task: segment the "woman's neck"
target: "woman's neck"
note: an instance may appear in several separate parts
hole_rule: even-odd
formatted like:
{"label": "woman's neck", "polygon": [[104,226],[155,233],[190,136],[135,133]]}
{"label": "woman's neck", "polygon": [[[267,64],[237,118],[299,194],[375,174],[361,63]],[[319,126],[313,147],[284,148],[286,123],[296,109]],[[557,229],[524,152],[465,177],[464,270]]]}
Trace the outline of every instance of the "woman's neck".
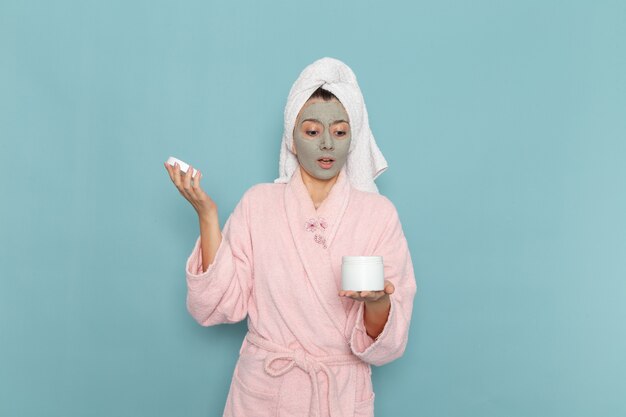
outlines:
{"label": "woman's neck", "polygon": [[315,209],[319,207],[328,195],[336,182],[339,175],[339,173],[334,177],[328,180],[321,180],[310,175],[300,165],[299,169],[300,169],[302,179],[306,187],[313,202]]}

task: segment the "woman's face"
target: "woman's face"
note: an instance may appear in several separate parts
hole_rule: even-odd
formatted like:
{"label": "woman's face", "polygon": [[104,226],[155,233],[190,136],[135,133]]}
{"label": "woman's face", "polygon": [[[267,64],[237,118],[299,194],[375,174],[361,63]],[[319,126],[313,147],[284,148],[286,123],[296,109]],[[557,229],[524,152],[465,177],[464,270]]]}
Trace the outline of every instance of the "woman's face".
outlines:
{"label": "woman's face", "polygon": [[295,152],[299,163],[308,174],[320,180],[328,180],[334,178],[340,171],[346,161],[351,140],[351,133],[348,115],[342,104],[337,100],[325,101],[319,97],[307,101],[298,114],[294,128],[294,140]]}

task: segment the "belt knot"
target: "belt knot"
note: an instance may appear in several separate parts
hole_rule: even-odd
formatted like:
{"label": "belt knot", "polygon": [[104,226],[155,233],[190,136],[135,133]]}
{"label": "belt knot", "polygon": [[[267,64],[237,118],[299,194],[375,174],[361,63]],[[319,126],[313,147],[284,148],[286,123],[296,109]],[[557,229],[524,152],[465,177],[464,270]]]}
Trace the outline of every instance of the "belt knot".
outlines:
{"label": "belt knot", "polygon": [[311,368],[311,363],[308,359],[306,352],[302,349],[296,349],[294,352],[294,358],[296,366],[300,367],[300,368],[306,372],[308,372]]}
{"label": "belt knot", "polygon": [[[320,363],[309,355],[302,349],[296,349],[291,352],[282,352],[270,353],[266,359],[264,368],[269,375],[274,376],[279,376],[283,375],[292,369],[295,365],[307,373],[314,372],[319,372],[322,368]],[[274,367],[273,364],[279,360],[284,360],[288,362],[283,367]]]}

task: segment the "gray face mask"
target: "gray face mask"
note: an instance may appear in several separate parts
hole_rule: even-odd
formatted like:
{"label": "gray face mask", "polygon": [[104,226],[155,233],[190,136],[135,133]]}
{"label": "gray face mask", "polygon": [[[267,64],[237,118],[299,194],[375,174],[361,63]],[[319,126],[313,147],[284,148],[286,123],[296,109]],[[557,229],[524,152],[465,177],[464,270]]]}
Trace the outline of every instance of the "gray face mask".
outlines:
{"label": "gray face mask", "polygon": [[[351,140],[351,133],[348,115],[341,103],[336,100],[327,102],[320,99],[305,104],[297,118],[294,130],[294,141],[297,159],[305,171],[313,177],[322,180],[329,180],[336,176],[346,162]],[[328,162],[321,159],[331,159]]]}

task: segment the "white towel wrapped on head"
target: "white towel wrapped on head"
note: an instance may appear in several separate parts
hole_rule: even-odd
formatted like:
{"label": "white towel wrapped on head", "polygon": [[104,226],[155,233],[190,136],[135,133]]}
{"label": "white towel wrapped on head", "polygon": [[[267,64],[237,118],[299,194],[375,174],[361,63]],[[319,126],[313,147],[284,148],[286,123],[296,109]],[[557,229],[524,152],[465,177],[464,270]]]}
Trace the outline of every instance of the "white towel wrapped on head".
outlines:
{"label": "white towel wrapped on head", "polygon": [[279,177],[273,182],[278,183],[287,183],[299,165],[292,148],[293,142],[293,131],[297,116],[302,107],[316,89],[321,87],[335,95],[342,104],[348,113],[351,130],[351,143],[345,169],[351,184],[359,190],[378,193],[374,180],[387,169],[387,163],[383,155],[377,146],[369,125],[368,116],[364,100],[353,71],[345,64],[337,59],[325,57],[314,62],[305,68],[292,86],[287,101],[284,112],[284,130],[281,147],[279,166]]}

